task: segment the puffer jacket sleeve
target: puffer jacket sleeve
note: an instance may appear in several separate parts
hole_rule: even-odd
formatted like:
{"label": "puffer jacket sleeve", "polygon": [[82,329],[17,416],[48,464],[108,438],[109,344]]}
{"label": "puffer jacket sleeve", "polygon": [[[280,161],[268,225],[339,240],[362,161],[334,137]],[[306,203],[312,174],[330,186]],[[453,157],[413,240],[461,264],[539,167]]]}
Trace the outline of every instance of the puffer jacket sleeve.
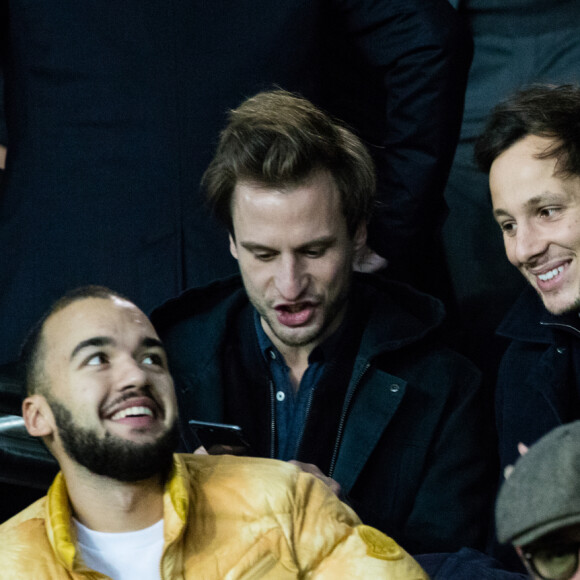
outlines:
{"label": "puffer jacket sleeve", "polygon": [[416,561],[391,538],[374,528],[362,524],[352,509],[338,499],[324,483],[307,474],[301,474],[297,481],[292,542],[297,561],[304,578],[316,580],[343,578],[364,578],[402,580],[421,580],[429,578]]}

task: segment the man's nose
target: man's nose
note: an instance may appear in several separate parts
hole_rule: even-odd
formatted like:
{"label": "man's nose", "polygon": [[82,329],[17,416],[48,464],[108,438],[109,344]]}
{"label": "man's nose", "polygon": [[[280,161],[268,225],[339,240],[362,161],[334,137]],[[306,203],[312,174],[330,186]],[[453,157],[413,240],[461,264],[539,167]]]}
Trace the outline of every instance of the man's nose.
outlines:
{"label": "man's nose", "polygon": [[147,383],[147,374],[145,370],[139,362],[131,356],[127,356],[119,360],[117,365],[115,378],[117,387],[121,390],[124,390],[128,388],[141,387]]}
{"label": "man's nose", "polygon": [[516,232],[514,246],[514,256],[519,264],[528,264],[532,262],[546,251],[549,244],[542,234],[541,229],[533,224],[526,223],[518,225]]}
{"label": "man's nose", "polygon": [[308,276],[301,261],[294,256],[282,256],[279,262],[275,280],[277,289],[281,297],[287,300],[295,300],[299,298],[308,285]]}

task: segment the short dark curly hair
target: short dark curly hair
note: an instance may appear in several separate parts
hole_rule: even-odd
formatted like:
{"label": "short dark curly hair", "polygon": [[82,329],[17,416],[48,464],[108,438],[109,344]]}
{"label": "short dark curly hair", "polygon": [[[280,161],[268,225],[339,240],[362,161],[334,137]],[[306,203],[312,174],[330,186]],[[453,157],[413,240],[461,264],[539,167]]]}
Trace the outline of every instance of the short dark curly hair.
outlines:
{"label": "short dark curly hair", "polygon": [[572,84],[558,85],[534,84],[517,92],[496,106],[492,112],[483,133],[476,142],[474,153],[476,163],[482,171],[489,173],[491,166],[495,159],[519,140],[529,135],[549,138],[553,140],[552,145],[538,155],[539,159],[556,158],[556,174],[566,177],[580,174],[580,86]]}
{"label": "short dark curly hair", "polygon": [[221,134],[216,153],[202,180],[209,206],[233,235],[231,203],[234,190],[239,180],[282,189],[291,188],[305,182],[318,170],[328,171],[338,189],[349,233],[352,237],[360,224],[369,220],[374,202],[376,187],[375,169],[371,156],[360,139],[338,121],[332,118],[301,96],[280,89],[259,93],[243,102],[238,108],[230,111],[228,124]]}

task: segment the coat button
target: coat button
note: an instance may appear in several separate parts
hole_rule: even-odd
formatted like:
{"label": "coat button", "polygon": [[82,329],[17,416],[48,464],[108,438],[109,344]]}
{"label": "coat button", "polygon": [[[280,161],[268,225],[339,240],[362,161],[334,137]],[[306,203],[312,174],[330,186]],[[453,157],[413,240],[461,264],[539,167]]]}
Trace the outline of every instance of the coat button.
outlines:
{"label": "coat button", "polygon": [[392,393],[396,393],[400,390],[400,386],[397,384],[391,384],[389,388]]}

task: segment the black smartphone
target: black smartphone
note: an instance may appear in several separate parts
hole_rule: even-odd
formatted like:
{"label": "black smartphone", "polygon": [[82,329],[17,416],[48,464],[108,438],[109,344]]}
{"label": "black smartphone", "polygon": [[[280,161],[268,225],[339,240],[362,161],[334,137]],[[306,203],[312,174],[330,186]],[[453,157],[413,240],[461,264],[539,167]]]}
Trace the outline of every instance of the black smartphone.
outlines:
{"label": "black smartphone", "polygon": [[190,420],[189,425],[194,434],[210,455],[218,455],[223,454],[242,455],[250,455],[250,446],[244,438],[241,427],[236,425]]}

